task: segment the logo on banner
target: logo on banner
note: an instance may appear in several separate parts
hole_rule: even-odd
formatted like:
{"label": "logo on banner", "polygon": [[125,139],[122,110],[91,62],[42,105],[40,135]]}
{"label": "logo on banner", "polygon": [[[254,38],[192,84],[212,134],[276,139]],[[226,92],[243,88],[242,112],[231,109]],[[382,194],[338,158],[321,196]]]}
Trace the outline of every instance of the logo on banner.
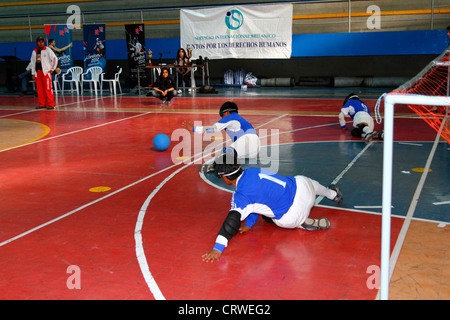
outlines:
{"label": "logo on banner", "polygon": [[227,27],[231,30],[236,30],[240,28],[243,24],[244,19],[243,15],[239,10],[233,9],[226,13],[225,22]]}

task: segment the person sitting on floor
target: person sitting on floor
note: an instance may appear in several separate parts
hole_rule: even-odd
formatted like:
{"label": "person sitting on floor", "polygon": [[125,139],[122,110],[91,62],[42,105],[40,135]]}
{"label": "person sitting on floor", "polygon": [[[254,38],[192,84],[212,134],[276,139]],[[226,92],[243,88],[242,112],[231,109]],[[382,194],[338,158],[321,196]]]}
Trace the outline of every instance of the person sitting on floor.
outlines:
{"label": "person sitting on floor", "polygon": [[166,102],[169,106],[173,97],[176,96],[176,92],[174,86],[174,84],[169,74],[169,72],[168,68],[163,67],[162,70],[161,75],[158,80],[152,88],[151,94],[161,100],[162,100],[162,104],[163,106]]}

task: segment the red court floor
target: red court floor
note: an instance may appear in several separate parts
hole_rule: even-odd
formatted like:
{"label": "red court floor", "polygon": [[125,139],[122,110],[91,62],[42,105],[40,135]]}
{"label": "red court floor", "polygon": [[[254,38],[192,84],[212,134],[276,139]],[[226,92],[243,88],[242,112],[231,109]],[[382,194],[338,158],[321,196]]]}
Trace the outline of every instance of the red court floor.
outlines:
{"label": "red court floor", "polygon": [[[303,97],[286,95],[270,97],[238,92],[228,95],[214,95],[178,97],[171,106],[160,106],[154,98],[129,96],[108,97],[59,97],[57,111],[35,110],[36,97],[1,96],[0,105],[0,202],[0,299],[104,299],[231,300],[375,299],[379,291],[368,286],[371,274],[367,268],[380,265],[381,214],[357,210],[352,207],[333,207],[319,204],[311,212],[312,217],[329,217],[332,228],[322,231],[287,230],[265,223],[261,218],[249,233],[236,235],[217,263],[204,263],[200,257],[212,248],[218,231],[229,209],[231,194],[204,181],[197,170],[201,164],[177,159],[170,153],[179,141],[172,141],[169,151],[159,152],[152,147],[152,138],[160,132],[170,136],[187,121],[200,121],[204,124],[212,124],[219,120],[218,109],[227,99],[236,102],[242,115],[260,130],[265,128],[268,133],[280,132],[278,144],[292,143],[357,140],[339,128],[337,115],[342,104],[342,97]],[[399,108],[395,131],[396,141],[434,141],[437,133],[405,108]],[[392,217],[392,244],[396,243],[404,217]],[[195,145],[193,134],[189,133],[193,147],[192,156],[212,143],[207,139]],[[325,151],[322,158],[313,160],[326,172],[328,165],[326,160],[334,157]],[[448,283],[440,279],[440,298],[449,298]],[[436,239],[449,240],[448,226],[445,222]],[[378,168],[382,165],[361,157],[358,161]],[[287,160],[294,161],[308,155],[291,154]],[[373,97],[366,101],[372,109],[376,101]],[[448,278],[448,269],[440,277]],[[77,282],[81,288],[69,288]],[[382,180],[380,175],[369,178]],[[336,177],[330,175],[328,184]]]}

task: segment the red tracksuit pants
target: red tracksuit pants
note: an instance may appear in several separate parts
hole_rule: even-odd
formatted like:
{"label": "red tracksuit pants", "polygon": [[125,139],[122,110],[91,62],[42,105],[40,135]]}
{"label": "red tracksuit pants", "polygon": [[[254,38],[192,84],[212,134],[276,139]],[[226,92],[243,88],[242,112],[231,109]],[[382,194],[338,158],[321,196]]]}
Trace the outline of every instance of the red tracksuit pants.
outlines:
{"label": "red tracksuit pants", "polygon": [[37,70],[37,75],[35,79],[39,105],[41,107],[46,107],[48,106],[55,107],[54,95],[53,94],[52,83],[51,72],[47,73],[48,74],[44,76],[43,71],[41,70]]}

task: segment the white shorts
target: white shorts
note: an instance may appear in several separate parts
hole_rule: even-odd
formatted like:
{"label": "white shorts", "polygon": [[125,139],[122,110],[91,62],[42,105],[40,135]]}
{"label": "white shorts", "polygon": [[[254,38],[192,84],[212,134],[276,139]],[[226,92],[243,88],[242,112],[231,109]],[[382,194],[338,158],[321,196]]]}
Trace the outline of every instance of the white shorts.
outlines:
{"label": "white shorts", "polygon": [[287,213],[286,213],[279,219],[273,219],[273,222],[279,227],[292,229],[293,228],[299,228],[305,221],[308,217],[313,206],[314,206],[316,198],[316,193],[314,188],[310,179],[304,176],[295,176],[297,187],[296,195],[295,195],[293,203]]}
{"label": "white shorts", "polygon": [[239,158],[255,158],[258,156],[260,149],[260,141],[258,135],[254,134],[245,134],[239,138],[234,142],[230,145],[236,152]]}
{"label": "white shorts", "polygon": [[370,129],[370,131],[369,133],[373,131],[374,129],[374,122],[372,117],[368,113],[363,111],[360,111],[356,113],[353,119],[353,125],[355,128],[358,127],[359,124],[363,123],[367,124]]}

